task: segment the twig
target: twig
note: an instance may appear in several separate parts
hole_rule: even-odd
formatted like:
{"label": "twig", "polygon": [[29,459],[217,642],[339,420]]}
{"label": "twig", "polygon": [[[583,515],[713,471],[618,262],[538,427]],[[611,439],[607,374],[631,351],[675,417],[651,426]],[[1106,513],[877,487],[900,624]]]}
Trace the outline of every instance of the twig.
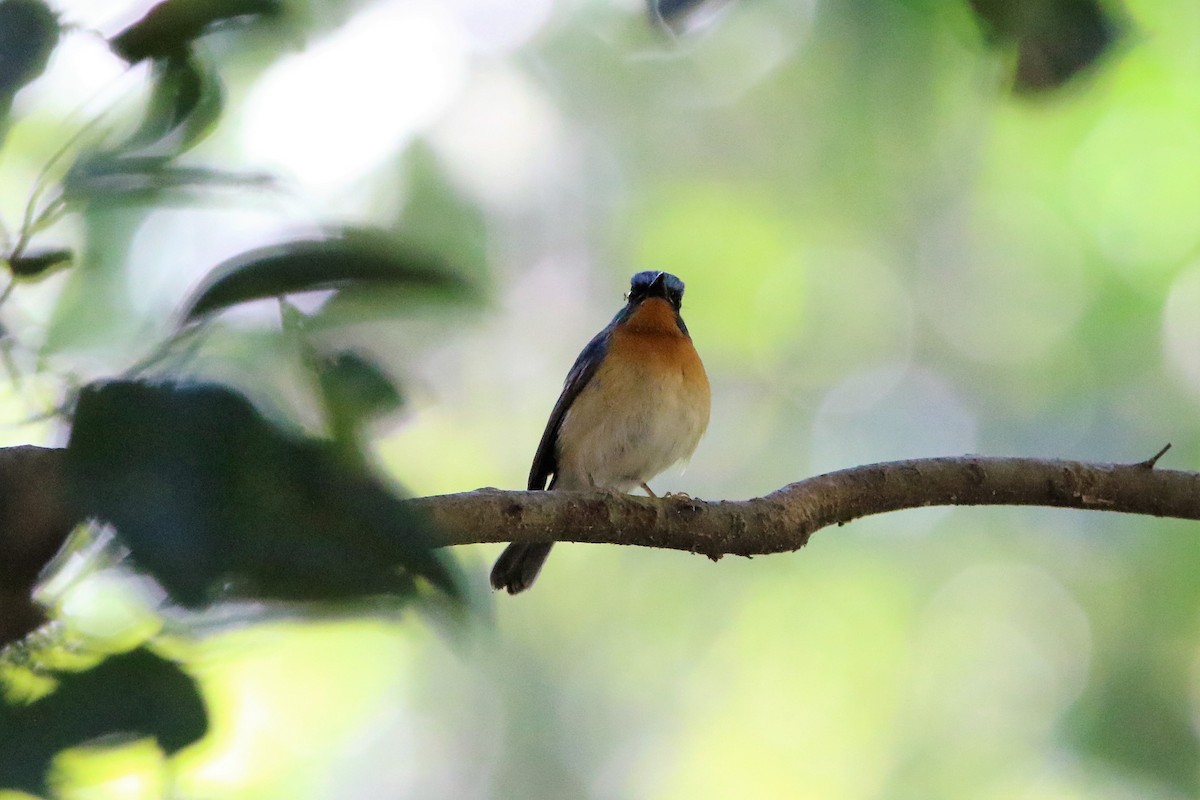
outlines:
{"label": "twig", "polygon": [[1153,469],[1159,460],[1171,449],[1172,445],[1171,443],[1167,443],[1154,455],[1150,458],[1136,464],[1134,465],[1145,469]]}

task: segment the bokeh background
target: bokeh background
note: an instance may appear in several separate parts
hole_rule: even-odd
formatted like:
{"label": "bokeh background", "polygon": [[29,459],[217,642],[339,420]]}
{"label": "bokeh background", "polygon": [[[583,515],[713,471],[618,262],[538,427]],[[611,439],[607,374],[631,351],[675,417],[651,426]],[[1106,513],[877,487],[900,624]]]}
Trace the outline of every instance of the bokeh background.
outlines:
{"label": "bokeh background", "polygon": [[[371,349],[406,386],[407,409],[374,432],[377,462],[416,495],[522,486],[543,425],[576,352],[616,312],[633,271],[667,269],[688,283],[683,312],[713,382],[713,422],[688,468],[663,474],[651,486],[708,499],[753,497],[822,471],[889,459],[974,453],[1138,462],[1171,441],[1163,467],[1200,467],[1200,6],[1186,0],[1129,0],[1119,12],[1125,34],[1096,67],[1052,92],[1011,92],[1014,53],[989,43],[966,2],[761,0],[708,8],[685,29],[665,34],[633,0],[306,0],[280,24],[216,32],[202,42],[225,84],[226,114],[193,155],[226,168],[275,175],[271,187],[213,189],[200,202],[121,209],[89,233],[90,262],[13,294],[6,319],[38,353],[38,375],[1,386],[5,444],[62,440],[54,422],[28,420],[53,400],[60,374],[97,377],[124,369],[167,331],[185,294],[220,259],[331,221],[383,225],[440,252],[487,288],[482,306],[356,312],[339,335]],[[803,552],[746,560],[603,546],[561,545],[530,593],[486,598],[486,572],[499,547],[458,548],[482,609],[464,628],[417,615],[235,624],[211,614],[173,646],[212,704],[211,735],[168,765],[150,744],[68,754],[60,763],[62,797],[299,798],[1182,798],[1200,795],[1200,547],[1193,523],[1069,511],[970,508],[902,512],[819,533]],[[77,23],[42,77],[19,95],[0,164],[0,210],[17,220],[40,169],[77,127],[99,110],[134,117],[146,75],[116,59],[102,40],[146,12],[146,2],[61,0],[63,18]],[[47,593],[67,627],[94,638],[146,637],[163,628],[154,590],[120,572],[104,571]],[[285,397],[291,390],[253,310],[231,314],[229,345],[201,371]]]}

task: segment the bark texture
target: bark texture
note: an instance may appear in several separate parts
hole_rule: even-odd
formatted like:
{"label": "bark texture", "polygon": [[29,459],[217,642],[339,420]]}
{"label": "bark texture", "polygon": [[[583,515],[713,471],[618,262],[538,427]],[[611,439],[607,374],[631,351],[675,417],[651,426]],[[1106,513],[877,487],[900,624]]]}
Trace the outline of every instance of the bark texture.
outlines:
{"label": "bark texture", "polygon": [[74,526],[67,501],[63,473],[63,450],[30,446],[0,448],[0,644],[22,637],[44,621],[41,611],[32,601],[31,594],[40,572],[62,545]]}
{"label": "bark texture", "polygon": [[1110,464],[1044,459],[963,456],[909,460],[860,466],[818,476],[789,485],[763,497],[740,501],[705,501],[676,495],[658,499],[599,493],[557,492],[512,492],[490,489],[411,500],[442,529],[446,545],[488,542],[572,541],[660,547],[702,553],[715,559],[727,554],[749,556],[795,550],[803,547],[814,532],[830,525],[840,525],[861,517],[903,509],[942,505],[1026,505],[1085,509],[1200,520],[1200,473],[1156,469],[1157,457],[1134,464]]}
{"label": "bark texture", "polygon": [[[757,498],[738,501],[706,501],[685,496],[651,498],[601,492],[479,490],[456,494],[417,498],[408,501],[435,525],[445,546],[479,543],[565,541],[658,547],[700,553],[715,560],[725,555],[753,556],[800,549],[819,529],[894,510],[939,505],[1024,505],[1085,509],[1200,520],[1200,473],[1157,469],[1160,454],[1136,464],[1110,464],[1060,460],[971,456],[919,459],[861,466],[810,478]],[[40,572],[60,548],[74,526],[63,475],[64,450],[35,447],[0,448],[0,644],[20,638],[44,620],[30,596]]]}

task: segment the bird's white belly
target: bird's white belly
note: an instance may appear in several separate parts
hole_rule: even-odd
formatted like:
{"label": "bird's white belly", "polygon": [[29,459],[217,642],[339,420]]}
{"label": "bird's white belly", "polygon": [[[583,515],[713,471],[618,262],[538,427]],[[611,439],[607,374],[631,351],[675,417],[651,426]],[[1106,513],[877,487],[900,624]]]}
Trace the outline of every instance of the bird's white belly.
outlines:
{"label": "bird's white belly", "polygon": [[625,490],[649,480],[673,464],[690,457],[707,425],[709,410],[707,385],[685,380],[682,372],[664,372],[648,369],[634,369],[618,373],[601,370],[580,394],[563,420],[559,435],[559,475],[555,488],[578,489],[597,487]]}

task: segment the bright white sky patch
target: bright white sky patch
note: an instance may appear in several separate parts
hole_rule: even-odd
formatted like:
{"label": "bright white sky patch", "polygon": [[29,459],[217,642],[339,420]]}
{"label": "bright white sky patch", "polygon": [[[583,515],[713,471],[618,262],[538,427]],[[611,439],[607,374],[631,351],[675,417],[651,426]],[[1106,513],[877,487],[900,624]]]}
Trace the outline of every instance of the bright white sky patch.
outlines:
{"label": "bright white sky patch", "polygon": [[473,46],[482,51],[492,53],[511,52],[527,42],[544,26],[552,10],[554,0],[448,0],[447,5],[454,8],[471,40]]}
{"label": "bright white sky patch", "polygon": [[319,192],[337,190],[363,176],[437,118],[462,87],[467,71],[466,38],[454,16],[437,3],[406,0],[387,0],[362,11],[342,27],[301,54],[282,59],[259,81],[247,101],[242,135],[247,155],[259,166],[290,177],[303,186]]}
{"label": "bright white sky patch", "polygon": [[509,206],[533,195],[539,187],[544,187],[561,155],[562,127],[556,109],[539,92],[533,84],[516,71],[494,68],[480,73],[453,108],[433,130],[432,141],[458,182],[486,200],[502,206]]}
{"label": "bright white sky patch", "polygon": [[16,100],[17,118],[34,113],[50,113],[59,115],[80,114],[77,124],[82,124],[95,115],[110,108],[130,87],[140,86],[148,69],[147,65],[136,67],[131,71],[128,65],[111,51],[106,42],[98,37],[80,33],[63,37],[54,51],[46,70],[41,76],[18,94]]}

